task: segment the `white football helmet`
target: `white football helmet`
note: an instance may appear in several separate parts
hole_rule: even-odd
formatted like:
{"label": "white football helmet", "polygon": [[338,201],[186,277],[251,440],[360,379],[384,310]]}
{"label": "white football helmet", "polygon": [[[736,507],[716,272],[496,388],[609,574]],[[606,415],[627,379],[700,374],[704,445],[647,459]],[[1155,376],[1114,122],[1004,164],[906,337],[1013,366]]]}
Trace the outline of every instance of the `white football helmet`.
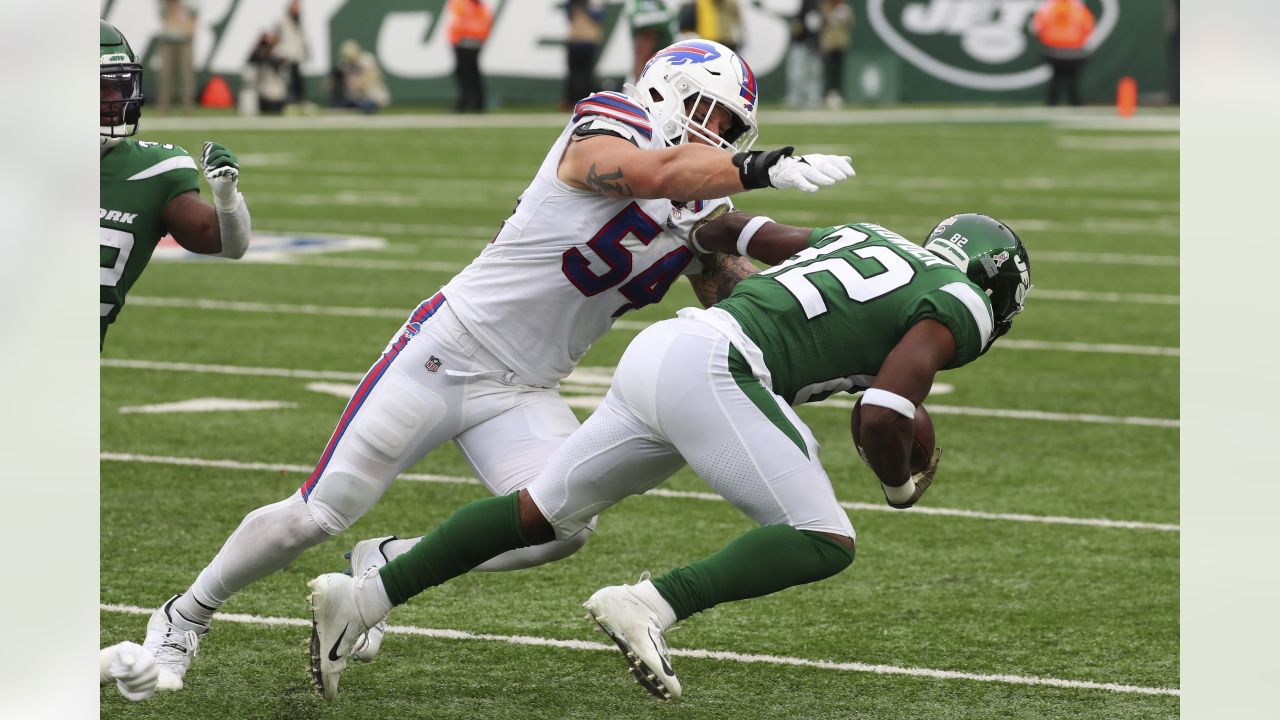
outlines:
{"label": "white football helmet", "polygon": [[[754,73],[740,57],[726,46],[707,40],[695,39],[675,43],[657,52],[646,64],[635,85],[626,89],[647,109],[655,124],[655,128],[670,146],[687,142],[694,134],[715,146],[736,152],[745,152],[753,145],[758,135],[756,114],[757,86]],[[729,111],[733,126],[723,137],[706,125],[717,106]]]}

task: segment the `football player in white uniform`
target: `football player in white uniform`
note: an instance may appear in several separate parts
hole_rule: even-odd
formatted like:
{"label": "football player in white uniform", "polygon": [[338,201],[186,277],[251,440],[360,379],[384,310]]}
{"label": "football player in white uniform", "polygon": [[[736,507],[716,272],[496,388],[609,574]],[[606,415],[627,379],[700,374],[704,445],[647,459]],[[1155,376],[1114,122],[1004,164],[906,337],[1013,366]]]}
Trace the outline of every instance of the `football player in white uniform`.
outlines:
{"label": "football player in white uniform", "polygon": [[[150,619],[146,643],[161,665],[161,688],[177,689],[215,610],[246,585],[284,567],[306,549],[347,529],[375,504],[397,476],[444,442],[453,440],[482,483],[495,495],[509,494],[533,481],[558,445],[580,425],[557,388],[589,347],[622,313],[659,301],[678,276],[689,275],[700,301],[710,306],[755,269],[745,258],[705,253],[687,238],[693,223],[729,208],[726,196],[754,188],[795,188],[810,192],[853,176],[849,158],[825,155],[791,156],[791,147],[769,152],[749,151],[756,137],[756,81],[749,67],[728,48],[708,40],[674,44],[655,55],[628,94],[601,92],[583,99],[493,242],[468,266],[411,314],[356,389],[309,479],[287,499],[250,512],[187,591],[168,600]],[[480,566],[481,571],[526,568],[565,557],[583,546],[592,531],[590,526],[570,538],[501,555]],[[351,556],[355,572],[385,562],[414,543],[381,538],[358,544]],[[382,634],[373,628],[355,649],[362,660],[375,654]]]}

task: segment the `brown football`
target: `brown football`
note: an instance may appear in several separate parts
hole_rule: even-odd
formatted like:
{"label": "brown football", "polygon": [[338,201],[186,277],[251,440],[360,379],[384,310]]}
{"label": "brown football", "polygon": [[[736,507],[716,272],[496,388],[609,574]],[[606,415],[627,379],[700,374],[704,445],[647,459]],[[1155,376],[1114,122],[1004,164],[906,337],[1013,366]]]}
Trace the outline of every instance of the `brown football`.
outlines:
{"label": "brown football", "polygon": [[[917,407],[913,425],[913,441],[909,463],[909,467],[912,473],[917,473],[925,469],[930,461],[935,447],[935,429],[929,414],[923,404]],[[866,462],[866,456],[860,441],[860,413],[861,399],[860,396],[853,408],[851,418],[851,432],[854,443],[860,457]]]}

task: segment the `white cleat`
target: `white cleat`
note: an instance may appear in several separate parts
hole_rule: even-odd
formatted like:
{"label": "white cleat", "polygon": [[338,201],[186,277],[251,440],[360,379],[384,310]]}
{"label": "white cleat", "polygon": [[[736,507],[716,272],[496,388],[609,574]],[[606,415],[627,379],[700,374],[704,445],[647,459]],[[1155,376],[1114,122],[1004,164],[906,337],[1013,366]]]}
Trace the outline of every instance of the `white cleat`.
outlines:
{"label": "white cleat", "polygon": [[153,613],[148,622],[146,636],[143,646],[155,659],[159,675],[157,690],[181,690],[184,685],[183,678],[194,656],[198,654],[199,637],[209,630],[207,626],[191,622],[171,608],[180,595],[175,595]]}
{"label": "white cleat", "polygon": [[366,632],[371,623],[367,623],[360,614],[356,599],[357,588],[363,586],[367,576],[354,578],[342,573],[328,573],[309,581],[308,585],[313,591],[307,598],[312,610],[312,631],[309,646],[309,671],[315,688],[327,701],[336,699],[338,685],[341,674],[346,668],[348,658],[360,634]]}
{"label": "white cleat", "polygon": [[[350,562],[350,568],[347,572],[354,577],[361,577],[372,568],[378,568],[390,562],[383,549],[387,543],[399,539],[395,535],[369,539],[358,542],[345,556]],[[371,662],[378,654],[388,623],[384,620],[379,622],[358,637],[350,657],[354,660],[362,662]]]}
{"label": "white cleat", "polygon": [[670,665],[667,646],[663,637],[663,628],[655,611],[641,598],[634,593],[631,585],[607,586],[593,594],[583,605],[597,625],[608,635],[624,654],[631,672],[640,685],[661,700],[674,700],[681,696],[682,688]]}

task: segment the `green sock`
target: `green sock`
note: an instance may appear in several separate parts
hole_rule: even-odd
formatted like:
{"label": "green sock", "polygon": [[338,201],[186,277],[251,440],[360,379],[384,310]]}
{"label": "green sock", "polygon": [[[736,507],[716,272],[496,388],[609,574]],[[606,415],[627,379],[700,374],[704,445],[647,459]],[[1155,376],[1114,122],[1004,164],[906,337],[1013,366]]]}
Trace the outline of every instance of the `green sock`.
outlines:
{"label": "green sock", "polygon": [[721,603],[766,595],[796,585],[817,581],[837,574],[853,562],[853,550],[820,533],[800,531],[784,524],[756,528],[738,537],[717,553],[654,579],[653,583],[663,597],[672,605],[678,621]]}
{"label": "green sock", "polygon": [[416,594],[466,572],[489,559],[509,550],[529,545],[521,534],[518,496],[517,492],[509,495],[488,498],[465,505],[427,534],[411,549],[380,568],[379,573],[392,605],[400,605]]}

